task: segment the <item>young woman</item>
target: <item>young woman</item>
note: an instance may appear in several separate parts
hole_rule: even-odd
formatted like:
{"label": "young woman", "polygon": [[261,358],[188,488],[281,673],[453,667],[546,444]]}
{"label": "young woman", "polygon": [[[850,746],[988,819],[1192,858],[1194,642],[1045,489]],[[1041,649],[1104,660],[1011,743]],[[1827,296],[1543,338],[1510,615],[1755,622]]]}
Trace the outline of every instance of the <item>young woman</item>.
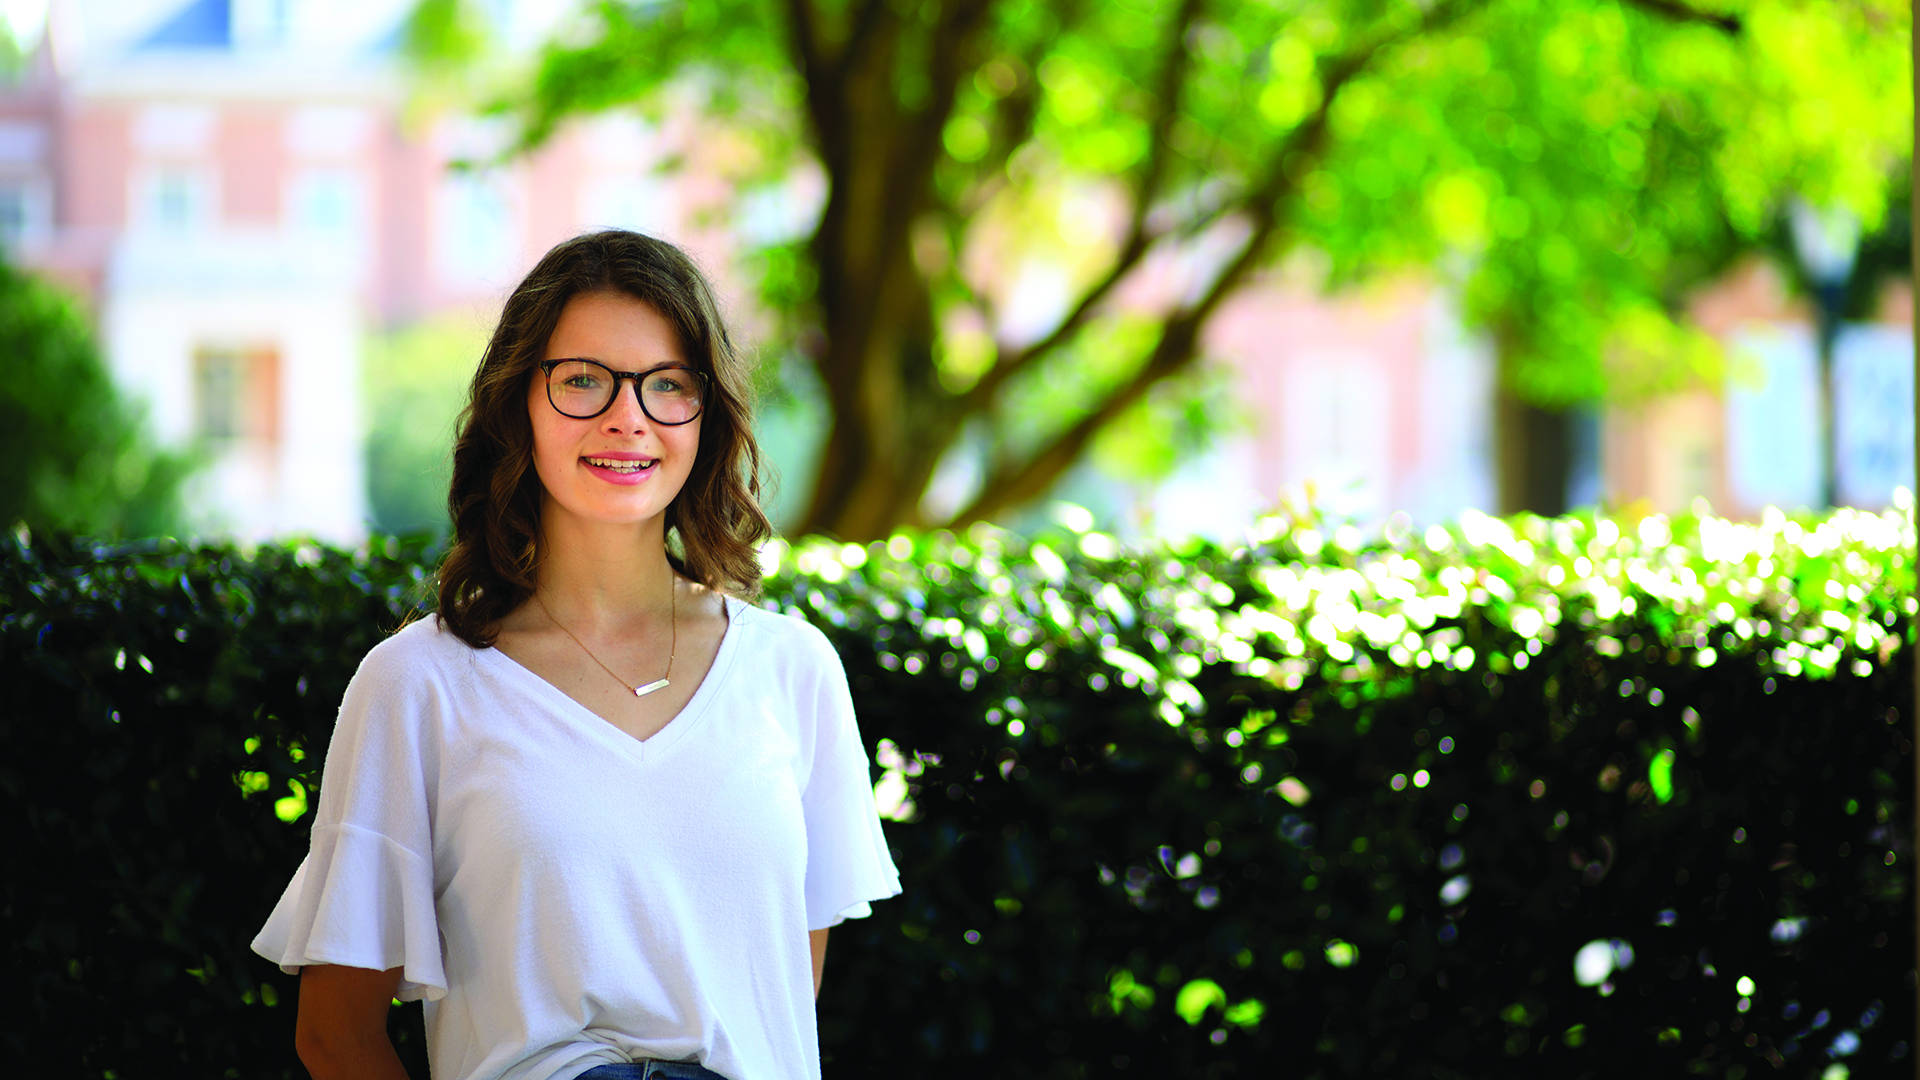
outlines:
{"label": "young woman", "polygon": [[454,453],[451,547],[441,569],[439,615],[410,625],[369,652],[347,690],[327,757],[309,853],[253,947],[301,978],[296,1047],[315,1079],[400,1080],[404,1074],[384,1029],[390,999],[422,999],[435,1080],[611,1080],[660,1076],[736,1080],[819,1077],[815,1007],[829,926],[900,890],[872,800],[869,772],[841,664],[824,637],[807,624],[741,602],[758,587],[757,546],[771,531],[756,501],[758,461],[742,372],[707,282],[677,248],[630,232],[579,236],[553,249],[511,295],[474,379]]}

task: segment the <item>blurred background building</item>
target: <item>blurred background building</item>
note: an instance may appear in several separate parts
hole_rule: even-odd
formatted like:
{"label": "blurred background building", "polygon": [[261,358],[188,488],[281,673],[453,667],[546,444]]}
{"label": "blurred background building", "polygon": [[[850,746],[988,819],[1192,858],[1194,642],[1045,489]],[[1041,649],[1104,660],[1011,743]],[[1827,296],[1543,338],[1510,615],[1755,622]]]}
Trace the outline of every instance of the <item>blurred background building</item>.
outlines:
{"label": "blurred background building", "polygon": [[[1696,297],[1691,316],[1729,350],[1729,373],[1719,390],[1702,389],[1606,411],[1604,433],[1604,492],[1613,504],[1639,503],[1670,514],[1703,498],[1720,513],[1755,518],[1767,505],[1793,509],[1821,504],[1816,316],[1806,298],[1792,296],[1779,266],[1752,259],[1735,268]],[[1841,324],[1834,345],[1838,502],[1875,510],[1886,507],[1896,486],[1914,486],[1914,344],[1910,282],[1896,279],[1882,287],[1867,320]]]}
{"label": "blurred background building", "polygon": [[[0,96],[0,232],[15,258],[73,288],[91,305],[116,379],[141,399],[165,442],[198,447],[209,460],[189,496],[200,529],[255,538],[294,533],[351,542],[369,530],[437,526],[452,412],[504,293],[552,243],[586,228],[622,225],[686,244],[724,282],[751,338],[757,318],[735,270],[742,246],[805,235],[819,195],[805,178],[738,203],[730,186],[727,140],[673,119],[651,126],[623,113],[572,125],[532,155],[509,156],[505,124],[431,102],[401,53],[410,0],[54,0],[23,72]],[[1489,346],[1463,330],[1450,294],[1426,281],[1402,280],[1332,297],[1282,268],[1235,296],[1208,328],[1207,347],[1237,418],[1190,459],[1143,478],[1083,464],[1059,488],[1119,528],[1231,535],[1288,491],[1307,487],[1332,511],[1374,521],[1401,510],[1423,522],[1448,519],[1467,507],[1498,508],[1493,452],[1494,364]],[[1580,413],[1567,457],[1565,501],[1681,511],[1700,499],[1737,516],[1818,502],[1813,315],[1769,263],[1746,262],[1698,297],[1693,316],[1731,350],[1727,385]],[[1871,321],[1844,326],[1836,346],[1842,499],[1877,508],[1913,477],[1911,289],[1891,288]],[[804,378],[789,367],[773,395],[765,435],[792,507],[819,440]],[[546,38],[560,7],[500,0],[484,6],[501,40],[525,48]],[[1066,303],[1036,284],[1024,316],[1045,325]]]}
{"label": "blurred background building", "polygon": [[[417,114],[397,40],[411,3],[401,0],[338,4],[301,0],[56,0],[26,71],[0,98],[0,229],[16,258],[77,290],[93,308],[114,376],[144,403],[162,440],[201,448],[209,460],[188,497],[198,525],[250,538],[294,533],[347,541],[365,534],[371,515],[367,437],[383,405],[408,392],[407,372],[367,371],[367,348],[391,331],[444,318],[476,322],[549,245],[593,223],[673,231],[673,193],[650,174],[649,141],[633,124],[610,123],[552,145],[534,158],[490,169],[504,147],[501,125],[443,112]],[[545,30],[525,12],[501,12],[530,41]],[[418,367],[419,356],[396,355],[379,362]],[[446,443],[445,417],[424,441]],[[440,389],[457,394],[458,375]]]}

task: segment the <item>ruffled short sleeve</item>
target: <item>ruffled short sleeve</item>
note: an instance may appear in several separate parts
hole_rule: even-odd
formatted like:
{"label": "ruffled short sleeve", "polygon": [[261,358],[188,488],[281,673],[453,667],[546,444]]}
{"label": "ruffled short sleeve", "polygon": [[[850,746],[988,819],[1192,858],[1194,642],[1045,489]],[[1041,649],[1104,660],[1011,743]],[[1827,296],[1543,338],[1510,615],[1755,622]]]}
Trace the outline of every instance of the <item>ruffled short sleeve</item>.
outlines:
{"label": "ruffled short sleeve", "polygon": [[447,990],[435,909],[432,864],[384,835],[346,824],[315,827],[310,852],[251,947],[290,974],[308,964],[327,963],[377,970],[404,969],[397,996],[402,1000],[438,1000]]}
{"label": "ruffled short sleeve", "polygon": [[432,796],[438,785],[435,740],[425,735],[439,699],[425,665],[418,662],[420,634],[433,628],[421,623],[388,640],[369,654],[347,689],[325,759],[309,852],[251,947],[290,974],[309,964],[334,964],[377,970],[404,969],[398,995],[402,1000],[437,1000],[447,992],[443,942],[437,923],[432,834]]}
{"label": "ruffled short sleeve", "polygon": [[805,899],[809,929],[825,929],[847,918],[869,915],[869,902],[899,895],[901,888],[874,801],[869,762],[860,737],[844,669],[830,645],[815,631],[820,667],[816,699],[803,704],[814,709],[815,732],[812,767],[802,801],[808,848]]}

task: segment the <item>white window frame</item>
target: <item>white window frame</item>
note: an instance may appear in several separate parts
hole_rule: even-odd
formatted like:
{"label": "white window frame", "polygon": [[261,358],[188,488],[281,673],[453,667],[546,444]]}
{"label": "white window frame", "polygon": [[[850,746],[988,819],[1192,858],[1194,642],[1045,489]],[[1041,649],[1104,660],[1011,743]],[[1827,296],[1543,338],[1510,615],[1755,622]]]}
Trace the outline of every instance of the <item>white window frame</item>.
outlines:
{"label": "white window frame", "polygon": [[[219,217],[220,193],[217,175],[212,169],[203,165],[165,163],[146,166],[134,174],[130,196],[130,223],[136,229],[145,231],[194,232],[209,229],[216,225]],[[183,219],[178,221],[165,220],[162,213],[163,186],[173,180],[185,180],[188,197],[188,209]]]}

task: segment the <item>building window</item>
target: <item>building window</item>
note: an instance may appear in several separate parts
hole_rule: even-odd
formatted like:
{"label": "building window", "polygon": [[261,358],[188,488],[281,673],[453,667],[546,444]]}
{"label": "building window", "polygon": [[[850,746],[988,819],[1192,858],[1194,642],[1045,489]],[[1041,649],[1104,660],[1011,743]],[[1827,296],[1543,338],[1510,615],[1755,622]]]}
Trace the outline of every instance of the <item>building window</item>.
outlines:
{"label": "building window", "polygon": [[1354,349],[1311,350],[1297,357],[1285,380],[1282,416],[1289,479],[1312,480],[1318,487],[1324,504],[1336,513],[1360,516],[1381,512],[1391,494],[1390,414],[1395,391],[1382,363],[1375,356]]}
{"label": "building window", "polygon": [[299,229],[340,238],[357,238],[364,232],[365,204],[364,188],[357,173],[349,169],[317,168],[305,170],[296,175],[291,185],[289,203],[292,222]]}
{"label": "building window", "polygon": [[49,214],[48,186],[38,177],[16,176],[0,176],[0,243],[10,248],[17,247],[22,243],[45,237],[50,227]]}
{"label": "building window", "polygon": [[437,201],[435,248],[437,267],[441,280],[456,286],[494,285],[503,284],[512,273],[518,252],[516,215],[512,199],[500,178],[468,172],[449,174],[440,185]]}
{"label": "building window", "polygon": [[1726,450],[1731,499],[1738,507],[1756,509],[1766,506],[1809,506],[1820,498],[1819,391],[1816,342],[1808,326],[1751,326],[1737,335],[1730,350],[1744,371],[1730,381],[1726,394]]}
{"label": "building window", "polygon": [[197,350],[194,359],[195,391],[195,432],[201,438],[216,445],[243,442],[277,442],[279,433],[279,354],[271,348],[244,349],[207,347]]}
{"label": "building window", "polygon": [[24,184],[14,181],[0,181],[0,241],[10,246],[17,245],[28,230],[28,195]]}
{"label": "building window", "polygon": [[148,226],[172,231],[193,229],[204,225],[211,217],[212,196],[211,183],[203,171],[184,167],[163,167],[148,174],[137,196],[137,220]]}
{"label": "building window", "polygon": [[194,193],[189,178],[178,174],[167,174],[159,178],[156,188],[155,201],[155,220],[160,224],[171,227],[191,224],[195,217]]}

